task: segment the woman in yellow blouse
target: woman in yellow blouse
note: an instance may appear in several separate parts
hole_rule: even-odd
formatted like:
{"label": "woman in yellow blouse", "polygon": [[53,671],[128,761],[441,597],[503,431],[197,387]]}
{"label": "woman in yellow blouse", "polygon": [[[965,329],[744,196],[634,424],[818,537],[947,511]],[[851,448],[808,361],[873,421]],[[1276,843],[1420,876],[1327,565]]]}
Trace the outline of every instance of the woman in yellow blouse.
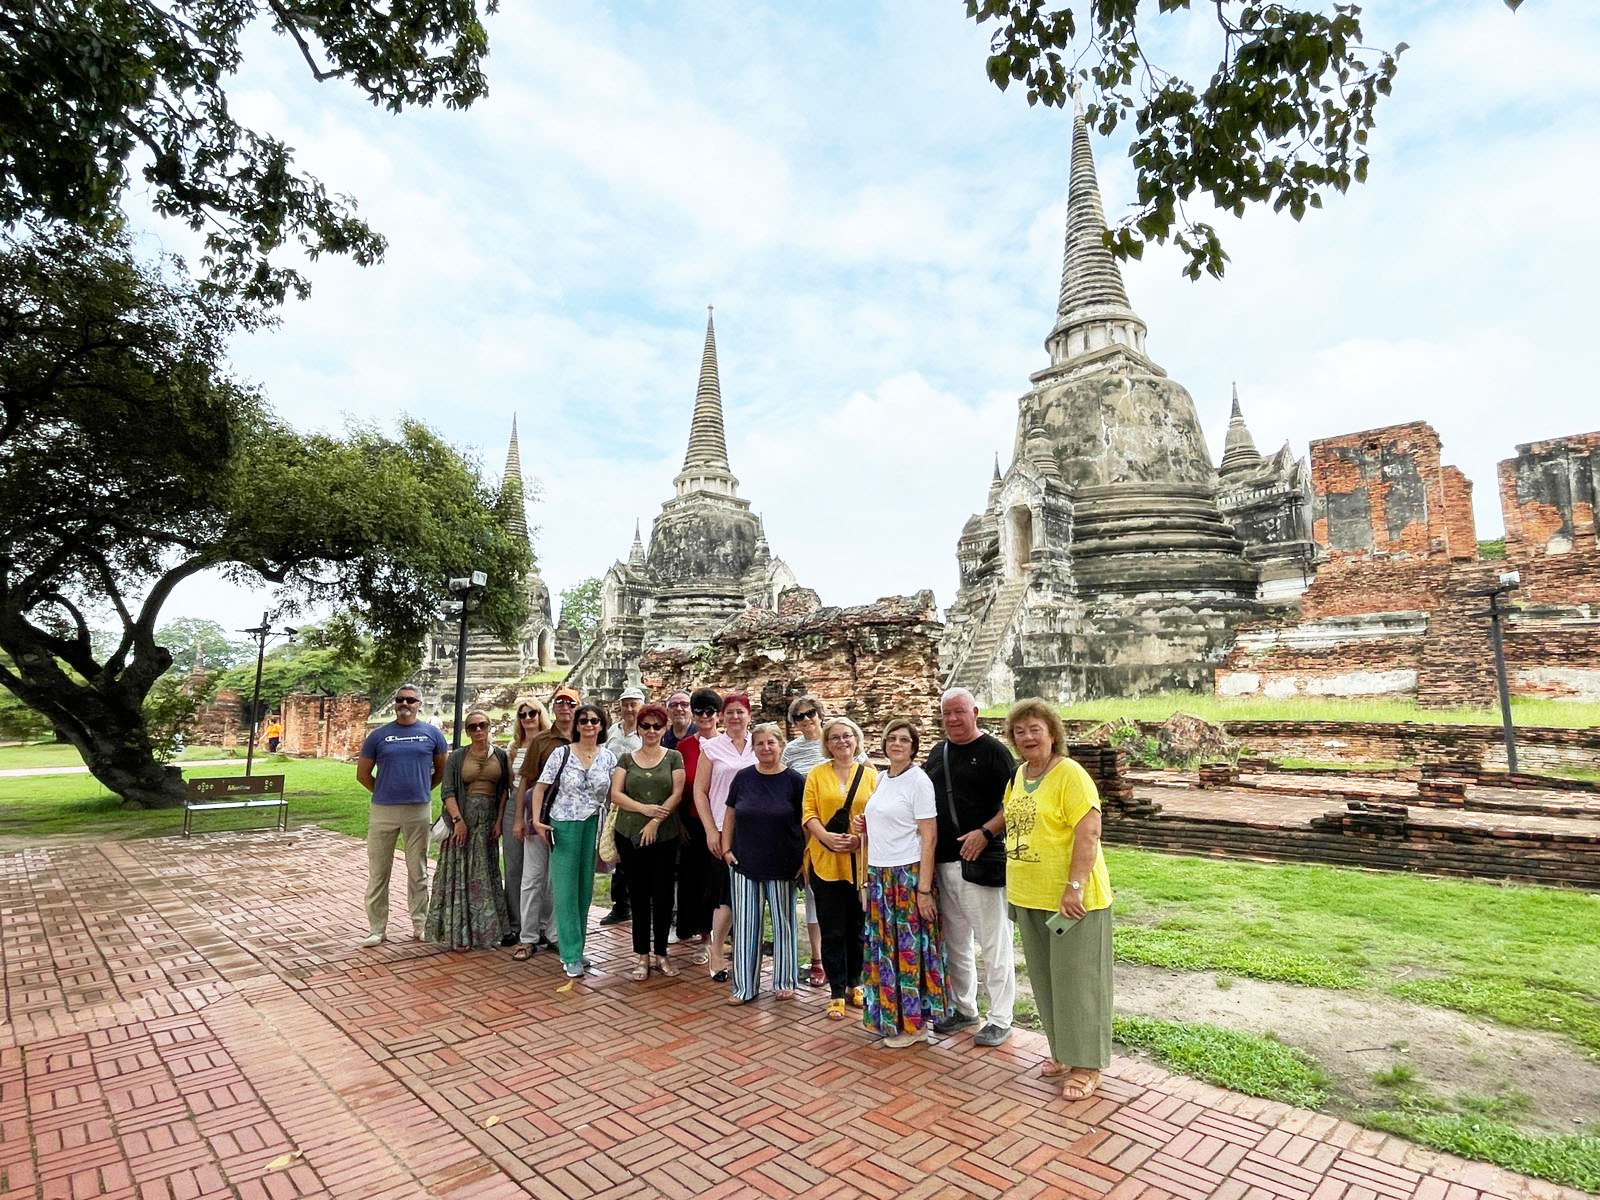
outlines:
{"label": "woman in yellow blouse", "polygon": [[1080,1101],[1093,1095],[1110,1058],[1112,1034],[1112,894],[1101,844],[1101,806],[1092,778],[1065,754],[1065,731],[1055,707],[1037,698],[1019,701],[1007,715],[1005,733],[1024,761],[1007,788],[1004,801],[1007,836],[1011,841],[1006,884],[1011,916],[1022,936],[1024,955],[1040,1018],[1050,1044],[1052,1061],[1042,1072],[1047,1077],[1065,1077],[1063,1098]]}
{"label": "woman in yellow blouse", "polygon": [[864,740],[858,726],[846,718],[831,718],[821,726],[820,735],[827,759],[808,771],[803,798],[802,823],[808,835],[805,870],[816,904],[823,966],[832,995],[825,1014],[832,1020],[844,1019],[847,1005],[862,1008],[865,1000],[860,986],[863,967],[863,916],[858,891],[860,837],[851,831],[850,817],[862,812],[876,784],[877,773],[870,764],[856,761]]}

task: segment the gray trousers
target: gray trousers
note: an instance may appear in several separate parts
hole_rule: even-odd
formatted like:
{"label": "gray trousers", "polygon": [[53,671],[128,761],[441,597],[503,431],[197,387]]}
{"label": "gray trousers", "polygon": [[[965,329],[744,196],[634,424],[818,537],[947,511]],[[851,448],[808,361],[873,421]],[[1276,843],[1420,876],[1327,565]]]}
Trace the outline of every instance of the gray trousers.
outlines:
{"label": "gray trousers", "polygon": [[506,803],[501,824],[502,881],[506,904],[512,920],[512,933],[520,930],[520,898],[524,848],[522,840],[515,838],[513,832],[516,816],[516,805],[513,797]]}
{"label": "gray trousers", "polygon": [[[519,884],[517,906],[520,916],[519,941],[525,944],[534,944],[543,936],[553,941],[557,940],[554,916],[554,900],[550,867],[550,846],[535,834],[531,834],[519,844],[518,859]],[[508,876],[506,887],[510,890],[509,874],[510,846],[513,839],[507,839]]]}
{"label": "gray trousers", "polygon": [[367,845],[369,860],[369,880],[365,901],[370,933],[385,934],[389,909],[389,889],[397,839],[403,838],[407,870],[408,909],[414,929],[420,929],[426,919],[429,900],[427,873],[428,836],[432,821],[431,804],[399,805],[373,803],[370,807]]}

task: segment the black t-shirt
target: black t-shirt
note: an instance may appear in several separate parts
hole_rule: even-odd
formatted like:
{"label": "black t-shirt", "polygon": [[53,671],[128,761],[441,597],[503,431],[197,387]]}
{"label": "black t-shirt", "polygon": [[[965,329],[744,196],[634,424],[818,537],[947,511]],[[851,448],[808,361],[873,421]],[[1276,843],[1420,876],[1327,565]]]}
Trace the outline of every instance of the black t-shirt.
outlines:
{"label": "black t-shirt", "polygon": [[[963,745],[950,744],[943,740],[935,744],[923,767],[933,782],[938,803],[936,862],[952,862],[959,859],[958,833],[969,832],[993,818],[1002,808],[1005,790],[1016,769],[1016,761],[1003,742],[986,733],[981,733],[976,739]],[[944,756],[947,743],[951,772],[955,779],[954,804],[961,827],[959,832],[951,822],[946,795]]]}
{"label": "black t-shirt", "polygon": [[750,878],[760,880],[794,879],[799,873],[804,851],[804,833],[800,822],[805,782],[800,773],[788,768],[770,775],[761,773],[756,766],[748,766],[737,772],[730,784],[727,806],[736,813],[731,848],[740,872]]}

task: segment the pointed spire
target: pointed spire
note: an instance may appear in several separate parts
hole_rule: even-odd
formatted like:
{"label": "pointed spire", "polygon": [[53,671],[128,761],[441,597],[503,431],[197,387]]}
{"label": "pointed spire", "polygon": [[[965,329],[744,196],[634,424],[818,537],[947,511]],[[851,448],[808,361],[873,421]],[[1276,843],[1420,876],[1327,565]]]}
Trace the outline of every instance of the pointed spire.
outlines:
{"label": "pointed spire", "polygon": [[1056,324],[1047,342],[1054,364],[1112,343],[1126,345],[1142,354],[1145,326],[1130,306],[1117,261],[1105,243],[1106,224],[1095,170],[1088,127],[1081,105],[1075,93],[1073,141],[1062,274]]}
{"label": "pointed spire", "polygon": [[1002,477],[999,465],[998,451],[996,451],[994,457],[994,464],[993,469],[992,482],[997,483],[1001,481]]}
{"label": "pointed spire", "polygon": [[526,517],[524,488],[520,464],[517,419],[514,413],[500,496],[500,505],[507,530],[526,542],[530,539]]}
{"label": "pointed spire", "polygon": [[1232,412],[1226,436],[1224,452],[1219,467],[1219,472],[1225,475],[1259,466],[1263,461],[1253,442],[1253,438],[1243,418],[1238,395],[1237,383],[1234,383],[1232,391]]}
{"label": "pointed spire", "polygon": [[635,533],[629,556],[629,565],[635,567],[644,567],[646,559],[641,537],[640,524],[636,517]]}
{"label": "pointed spire", "polygon": [[679,497],[698,491],[736,496],[737,481],[731,472],[727,455],[712,309],[709,305],[706,336],[689,441],[682,470],[674,481]]}

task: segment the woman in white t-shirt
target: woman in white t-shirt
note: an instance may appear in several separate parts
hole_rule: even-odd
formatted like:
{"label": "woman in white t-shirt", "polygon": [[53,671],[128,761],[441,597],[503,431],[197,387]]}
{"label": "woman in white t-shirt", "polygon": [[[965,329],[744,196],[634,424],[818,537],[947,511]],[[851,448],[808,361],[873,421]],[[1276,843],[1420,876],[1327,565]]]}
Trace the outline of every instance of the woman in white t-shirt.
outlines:
{"label": "woman in white t-shirt", "polygon": [[865,833],[867,862],[866,945],[863,978],[865,1027],[884,1037],[886,1048],[903,1048],[925,1040],[934,1021],[943,1015],[945,1004],[945,962],[933,889],[937,807],[933,783],[915,761],[920,741],[915,725],[903,717],[887,723],[882,743],[890,768],[880,776],[863,813],[852,820],[857,833]]}

